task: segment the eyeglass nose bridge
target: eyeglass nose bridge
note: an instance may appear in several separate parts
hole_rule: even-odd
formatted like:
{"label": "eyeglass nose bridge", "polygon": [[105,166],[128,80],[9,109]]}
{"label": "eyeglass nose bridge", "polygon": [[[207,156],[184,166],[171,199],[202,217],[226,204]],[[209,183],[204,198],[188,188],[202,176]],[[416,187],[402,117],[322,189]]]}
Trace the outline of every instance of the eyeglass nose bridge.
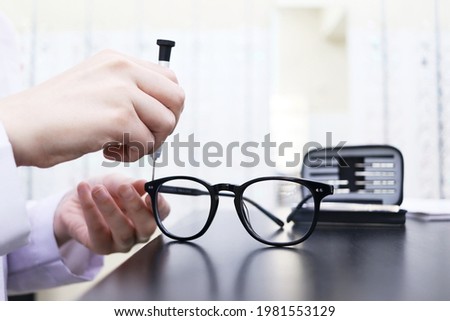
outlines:
{"label": "eyeglass nose bridge", "polygon": [[215,192],[218,193],[221,191],[226,191],[231,192],[234,194],[236,194],[238,186],[236,185],[225,183],[219,183],[221,184],[217,184],[213,186],[212,186]]}

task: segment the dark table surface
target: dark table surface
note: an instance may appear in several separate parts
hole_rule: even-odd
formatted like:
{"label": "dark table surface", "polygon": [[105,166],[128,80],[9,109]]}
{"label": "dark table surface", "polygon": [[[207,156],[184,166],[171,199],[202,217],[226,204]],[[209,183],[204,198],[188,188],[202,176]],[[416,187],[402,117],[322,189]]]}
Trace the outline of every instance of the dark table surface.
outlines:
{"label": "dark table surface", "polygon": [[341,226],[319,225],[309,239],[296,247],[286,248],[267,247],[251,238],[241,225],[235,213],[219,210],[213,224],[202,238],[188,243],[179,243],[162,236],[150,242],[82,296],[80,300],[450,300],[450,222],[424,222],[407,219],[405,227],[357,226]]}

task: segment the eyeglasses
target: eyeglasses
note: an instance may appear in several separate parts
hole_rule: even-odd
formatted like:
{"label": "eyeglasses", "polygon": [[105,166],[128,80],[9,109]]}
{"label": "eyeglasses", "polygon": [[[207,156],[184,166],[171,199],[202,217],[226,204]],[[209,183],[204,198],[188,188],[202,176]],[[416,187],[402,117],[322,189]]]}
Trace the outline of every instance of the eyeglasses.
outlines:
{"label": "eyeglasses", "polygon": [[[289,246],[301,243],[311,235],[316,225],[321,201],[325,196],[333,194],[333,187],[323,183],[291,177],[275,176],[253,179],[241,185],[223,184],[211,185],[197,178],[188,176],[173,176],[154,180],[145,184],[145,189],[150,196],[152,203],[152,207],[156,222],[162,233],[173,239],[181,241],[187,241],[195,239],[203,235],[211,225],[219,204],[219,196],[234,197],[234,205],[240,220],[247,232],[255,239],[265,244],[273,246]],[[158,197],[162,193],[170,206],[170,215],[165,219],[164,209],[159,209]]]}

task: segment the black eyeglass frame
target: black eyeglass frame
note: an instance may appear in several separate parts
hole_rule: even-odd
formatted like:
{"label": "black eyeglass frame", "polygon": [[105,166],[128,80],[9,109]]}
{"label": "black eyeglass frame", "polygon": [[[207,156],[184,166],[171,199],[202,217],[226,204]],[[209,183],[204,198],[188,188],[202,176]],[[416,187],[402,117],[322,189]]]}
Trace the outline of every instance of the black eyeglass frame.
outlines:
{"label": "black eyeglass frame", "polygon": [[[333,194],[333,186],[323,183],[299,178],[282,176],[269,176],[256,178],[239,185],[224,183],[213,185],[195,177],[187,176],[170,176],[150,181],[145,184],[145,190],[149,195],[151,200],[153,213],[157,224],[162,233],[171,238],[180,241],[188,241],[196,239],[204,235],[210,226],[216,214],[219,203],[219,196],[234,196],[234,203],[238,217],[246,230],[254,239],[264,244],[272,246],[289,246],[296,245],[306,240],[312,233],[316,226],[320,209],[320,204],[323,198],[329,195]],[[306,234],[298,240],[287,242],[271,242],[262,238],[252,229],[251,225],[247,220],[243,207],[245,197],[243,195],[246,188],[255,183],[274,180],[293,182],[307,188],[311,194],[305,197],[314,198],[314,208],[313,219],[310,227]],[[173,180],[188,180],[196,182],[204,186],[209,192],[211,203],[207,221],[201,230],[197,233],[188,237],[180,237],[169,232],[164,226],[160,217],[157,204],[157,196],[160,189],[164,183]],[[180,194],[186,194],[186,191],[191,189],[180,187]],[[233,193],[231,194],[220,194],[224,191]],[[175,191],[171,193],[178,194]]]}

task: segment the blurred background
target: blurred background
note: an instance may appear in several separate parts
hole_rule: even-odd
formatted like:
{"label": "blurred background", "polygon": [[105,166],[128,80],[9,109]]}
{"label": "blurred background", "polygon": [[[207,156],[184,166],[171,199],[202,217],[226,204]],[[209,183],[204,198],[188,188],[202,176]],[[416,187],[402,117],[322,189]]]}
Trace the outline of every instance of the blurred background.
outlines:
{"label": "blurred background", "polygon": [[[168,153],[169,166],[157,169],[157,176],[176,175],[195,175],[212,183],[227,182],[239,184],[251,178],[269,174],[299,175],[300,166],[285,166],[298,152],[303,156],[303,146],[311,140],[322,145],[335,145],[342,141],[347,145],[366,144],[390,144],[400,149],[405,159],[405,198],[450,198],[450,115],[450,0],[366,0],[362,1],[286,0],[95,0],[69,1],[43,0],[0,0],[0,11],[10,18],[17,31],[21,65],[19,90],[41,82],[82,61],[96,52],[107,48],[156,62],[158,53],[156,38],[175,39],[171,65],[186,93],[185,111],[175,132],[181,141],[187,141],[190,134],[203,146],[208,142],[219,142],[225,150],[227,146],[249,142],[262,143],[266,134],[276,143],[292,142],[294,147],[283,156],[274,149],[271,158],[278,166],[272,167],[264,162],[264,151],[260,148],[253,149],[262,157],[259,166],[246,168],[239,164],[250,160],[233,148],[219,167],[190,166],[186,150],[181,156],[186,166],[176,166]],[[112,168],[106,167],[101,152],[48,169],[20,168],[29,198],[38,199],[73,186],[83,178],[118,170],[135,177],[151,179],[151,166],[147,158],[133,164],[126,164]],[[202,148],[197,148],[192,156],[202,164]]]}

